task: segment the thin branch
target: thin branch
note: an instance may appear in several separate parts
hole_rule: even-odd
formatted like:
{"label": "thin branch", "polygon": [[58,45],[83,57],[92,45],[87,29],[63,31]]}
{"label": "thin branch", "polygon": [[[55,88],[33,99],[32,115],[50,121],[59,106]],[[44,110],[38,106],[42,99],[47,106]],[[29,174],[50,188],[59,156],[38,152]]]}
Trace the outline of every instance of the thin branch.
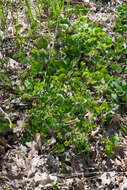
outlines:
{"label": "thin branch", "polygon": [[7,120],[9,121],[10,127],[11,129],[13,125],[7,113],[5,113],[3,109],[0,107],[0,112],[2,112]]}

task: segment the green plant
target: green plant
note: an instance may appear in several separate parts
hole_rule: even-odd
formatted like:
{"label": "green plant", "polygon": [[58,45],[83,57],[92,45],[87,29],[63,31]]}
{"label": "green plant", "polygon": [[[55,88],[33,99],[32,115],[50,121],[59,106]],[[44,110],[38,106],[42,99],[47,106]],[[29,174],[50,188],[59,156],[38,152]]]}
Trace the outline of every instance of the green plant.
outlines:
{"label": "green plant", "polygon": [[80,5],[77,5],[75,9],[74,8],[74,13],[78,15],[80,14],[83,15],[87,15],[89,11],[89,9],[84,7]]}
{"label": "green plant", "polygon": [[8,187],[4,187],[3,190],[8,190]]}
{"label": "green plant", "polygon": [[[122,102],[125,102],[126,100],[127,84],[125,81],[120,78],[115,78],[109,81],[109,85],[108,94],[111,93],[110,94],[110,101],[111,99],[113,103],[114,101],[114,109],[118,109]],[[109,95],[107,95],[107,96],[108,97]]]}
{"label": "green plant", "polygon": [[115,28],[117,32],[123,33],[127,33],[127,23],[126,25],[127,19],[127,4],[123,6],[119,6],[118,9],[119,16],[117,21],[116,24]]}
{"label": "green plant", "polygon": [[[61,20],[59,27],[59,34],[56,38],[56,43],[51,49],[48,45],[51,39],[43,36],[38,39],[36,43],[36,49],[33,49],[29,58],[31,66],[29,75],[24,83],[26,90],[23,96],[24,99],[32,100],[32,108],[29,112],[30,116],[30,126],[29,130],[33,133],[39,132],[46,139],[53,135],[56,136],[57,141],[56,146],[56,153],[60,153],[73,144],[75,145],[78,154],[84,151],[90,151],[90,144],[89,137],[92,131],[96,130],[97,122],[105,123],[109,122],[109,116],[112,110],[118,110],[122,101],[126,102],[126,96],[127,86],[123,78],[119,77],[122,68],[122,64],[119,66],[117,58],[112,52],[115,45],[116,51],[117,54],[121,48],[120,41],[120,37],[116,42],[112,42],[112,39],[106,36],[105,32],[96,24],[92,24],[86,17],[81,16],[73,26],[66,20]],[[107,142],[107,149],[112,147],[112,144]],[[100,102],[100,97],[104,98],[106,102]],[[125,52],[125,48],[120,53],[122,57]],[[63,28],[66,32],[62,32]],[[76,10],[80,11],[82,10],[78,9]]]}
{"label": "green plant", "polygon": [[31,4],[29,0],[25,0],[26,8],[26,16],[27,16],[29,21],[33,23],[35,21],[34,18],[32,11]]}
{"label": "green plant", "polygon": [[120,129],[122,134],[125,135],[127,135],[127,126],[126,125],[122,125]]}
{"label": "green plant", "polygon": [[5,134],[11,130],[10,127],[10,126],[5,117],[1,111],[0,109],[0,134],[5,135],[7,135]]}
{"label": "green plant", "polygon": [[4,30],[6,26],[6,18],[7,14],[6,16],[5,10],[3,4],[4,2],[0,0],[0,18],[3,31]]}
{"label": "green plant", "polygon": [[119,145],[119,138],[117,132],[111,139],[107,138],[106,139],[105,141],[106,145],[105,147],[107,156],[110,157],[112,157],[115,153],[114,148],[117,148]]}
{"label": "green plant", "polygon": [[52,184],[52,186],[53,190],[58,190],[59,189],[59,185],[57,184]]}
{"label": "green plant", "polygon": [[53,13],[53,17],[56,18],[61,15],[63,14],[64,8],[64,0],[59,0],[57,1],[53,0],[51,3]]}
{"label": "green plant", "polygon": [[8,76],[7,75],[7,71],[8,63],[9,59],[7,58],[3,58],[0,60],[1,62],[0,75],[0,79],[1,83],[4,87],[8,86],[8,87],[12,86],[12,85]]}

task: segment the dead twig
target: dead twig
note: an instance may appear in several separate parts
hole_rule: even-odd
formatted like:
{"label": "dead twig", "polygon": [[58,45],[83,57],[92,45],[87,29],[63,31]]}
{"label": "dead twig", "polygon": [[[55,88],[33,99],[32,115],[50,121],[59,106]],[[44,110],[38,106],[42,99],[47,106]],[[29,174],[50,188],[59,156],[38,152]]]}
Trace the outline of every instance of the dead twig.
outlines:
{"label": "dead twig", "polygon": [[9,125],[11,129],[13,125],[7,113],[5,113],[3,109],[0,107],[0,112],[2,112],[5,117],[9,122],[10,125]]}

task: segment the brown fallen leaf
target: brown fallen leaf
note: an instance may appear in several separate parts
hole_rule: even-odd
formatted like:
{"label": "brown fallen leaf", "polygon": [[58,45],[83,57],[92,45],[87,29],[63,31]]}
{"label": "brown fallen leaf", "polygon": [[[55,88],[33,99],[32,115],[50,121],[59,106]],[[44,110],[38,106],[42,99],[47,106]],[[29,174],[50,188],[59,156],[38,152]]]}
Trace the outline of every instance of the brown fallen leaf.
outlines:
{"label": "brown fallen leaf", "polygon": [[126,180],[121,184],[119,189],[122,190],[127,190],[127,180]]}
{"label": "brown fallen leaf", "polygon": [[36,133],[35,136],[35,141],[37,144],[36,145],[36,149],[39,151],[41,151],[42,147],[42,138],[40,134],[41,133]]}
{"label": "brown fallen leaf", "polygon": [[26,145],[31,149],[28,154],[28,160],[31,160],[38,152],[37,147],[36,149],[37,143],[34,141],[30,142],[26,142]]}
{"label": "brown fallen leaf", "polygon": [[125,166],[127,167],[127,158],[125,158],[124,161]]}
{"label": "brown fallen leaf", "polygon": [[5,148],[12,148],[9,144],[8,145],[4,137],[3,137],[1,138],[0,139],[0,144]]}
{"label": "brown fallen leaf", "polygon": [[19,120],[17,121],[17,125],[14,129],[13,127],[13,132],[15,133],[19,132],[22,133],[23,132],[25,127],[25,123],[24,120]]}

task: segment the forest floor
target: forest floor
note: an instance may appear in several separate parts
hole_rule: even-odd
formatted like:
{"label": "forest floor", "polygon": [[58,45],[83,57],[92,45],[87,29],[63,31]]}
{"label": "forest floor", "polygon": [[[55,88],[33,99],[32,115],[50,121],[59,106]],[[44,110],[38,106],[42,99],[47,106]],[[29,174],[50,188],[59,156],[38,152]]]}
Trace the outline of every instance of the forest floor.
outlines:
{"label": "forest floor", "polygon": [[[22,71],[28,69],[26,65],[23,65],[12,58],[13,52],[17,51],[12,46],[12,42],[15,37],[13,31],[13,24],[8,14],[8,30],[5,35],[1,30],[0,38],[4,38],[6,42],[6,46],[0,50],[0,58],[5,57],[9,57],[9,64],[7,67],[7,71],[8,77],[13,85],[13,88],[9,87],[4,88],[3,84],[0,81],[0,106],[2,110],[4,110],[6,116],[15,118],[16,127],[3,135],[0,144],[0,151],[1,155],[0,164],[0,190],[42,190],[40,189],[49,190],[58,190],[56,189],[65,190],[127,190],[127,136],[121,137],[121,142],[119,147],[115,151],[115,155],[109,159],[105,154],[104,145],[96,136],[97,130],[93,136],[93,141],[92,150],[89,154],[84,152],[80,155],[73,155],[70,149],[59,156],[55,156],[52,154],[56,141],[52,136],[50,145],[46,144],[42,144],[42,140],[39,134],[34,135],[34,141],[28,142],[24,145],[22,144],[21,139],[25,130],[25,126],[27,119],[27,115],[26,110],[28,105],[21,101],[19,97],[15,94],[16,86],[20,81]],[[88,17],[92,22],[98,22],[101,28],[115,40],[114,26],[118,15],[117,10],[118,5],[127,3],[126,1],[114,0],[109,3],[101,4],[86,0],[82,1],[74,2],[74,4],[84,3],[86,7],[90,9]],[[109,134],[113,130],[118,131],[120,121],[126,124],[127,122],[127,117],[126,113],[121,116],[119,113],[116,113],[115,118],[109,129]],[[29,27],[27,24],[23,9],[21,9],[18,16],[19,22],[23,25],[21,33],[25,36]],[[61,166],[61,162],[64,160],[67,167]],[[15,96],[15,101],[9,101],[14,98]],[[45,28],[46,33],[47,28]]]}

